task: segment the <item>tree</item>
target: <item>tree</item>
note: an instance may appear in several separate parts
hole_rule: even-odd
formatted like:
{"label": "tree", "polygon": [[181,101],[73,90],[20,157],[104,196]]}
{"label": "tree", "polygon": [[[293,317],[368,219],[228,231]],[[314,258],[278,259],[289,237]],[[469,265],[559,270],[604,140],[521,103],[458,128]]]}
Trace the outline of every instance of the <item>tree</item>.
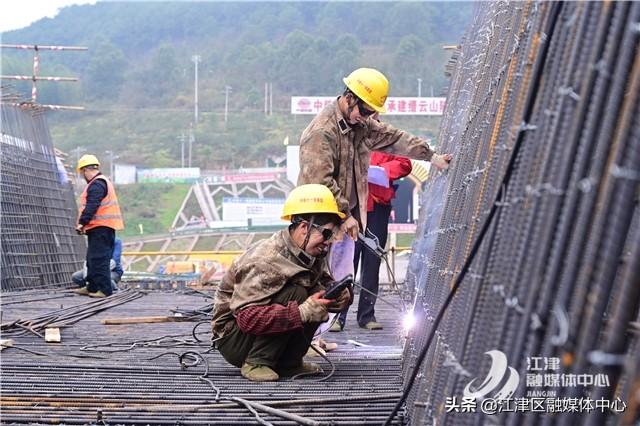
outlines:
{"label": "tree", "polygon": [[424,79],[425,69],[428,64],[425,55],[425,46],[422,40],[413,35],[402,37],[394,53],[394,60],[396,64],[402,64],[402,67],[392,68],[391,75],[389,76],[392,80],[395,88],[394,93],[417,96],[416,87],[417,78]]}
{"label": "tree", "polygon": [[112,100],[117,98],[124,80],[124,72],[127,62],[122,50],[105,39],[102,39],[96,43],[94,48],[90,50],[90,58],[84,75],[85,87],[89,98],[103,100],[107,99]]}

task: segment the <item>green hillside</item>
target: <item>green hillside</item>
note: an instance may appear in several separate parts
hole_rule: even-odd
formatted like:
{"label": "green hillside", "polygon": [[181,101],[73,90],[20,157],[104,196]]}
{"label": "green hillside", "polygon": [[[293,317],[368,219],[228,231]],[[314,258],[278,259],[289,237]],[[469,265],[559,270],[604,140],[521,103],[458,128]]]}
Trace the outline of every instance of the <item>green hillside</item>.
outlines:
{"label": "green hillside", "polygon": [[126,185],[118,186],[117,190],[119,201],[125,220],[125,231],[119,231],[119,235],[123,237],[140,236],[140,224],[144,235],[158,234],[167,232],[191,185],[185,184],[139,184],[137,185]]}
{"label": "green hillside", "polygon": [[[263,166],[269,155],[283,155],[282,141],[287,135],[294,144],[311,117],[289,115],[291,95],[335,95],[342,90],[341,78],[358,66],[378,67],[391,79],[391,96],[416,96],[420,77],[423,95],[438,94],[448,85],[444,75],[444,67],[449,55],[441,45],[458,43],[472,12],[471,3],[397,2],[257,2],[99,2],[94,5],[65,7],[54,19],[45,18],[24,29],[2,33],[2,43],[88,46],[89,52],[40,52],[41,75],[78,76],[80,83],[38,83],[39,101],[43,103],[85,106],[86,112],[57,112],[48,114],[55,145],[68,152],[76,148],[102,156],[106,150],[115,151],[118,162],[147,166],[181,166],[181,136],[194,127],[193,165],[206,168],[227,168]],[[30,74],[32,53],[2,49],[2,74]],[[420,134],[432,137],[437,131],[438,119],[414,118],[388,120]],[[194,55],[199,55],[199,121],[194,123]],[[264,83],[271,83],[273,90],[273,115],[264,116]],[[232,87],[228,101],[228,122],[224,122],[225,86]],[[21,92],[30,93],[29,83],[16,85]]]}

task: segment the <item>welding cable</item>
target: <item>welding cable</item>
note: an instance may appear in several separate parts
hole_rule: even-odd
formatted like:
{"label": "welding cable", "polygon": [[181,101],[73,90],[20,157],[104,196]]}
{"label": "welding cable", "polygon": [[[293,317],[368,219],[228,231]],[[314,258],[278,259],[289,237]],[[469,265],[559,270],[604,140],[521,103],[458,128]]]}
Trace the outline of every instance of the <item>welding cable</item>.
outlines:
{"label": "welding cable", "polygon": [[[327,375],[321,378],[312,380],[310,381],[314,382],[322,382],[327,380],[333,376],[336,370],[335,365],[330,359],[311,343],[310,342],[309,347],[312,348],[319,355],[330,364],[331,368],[331,372]],[[315,372],[308,372],[306,373],[300,373],[290,378],[291,381],[295,380],[300,377],[311,375],[315,375]],[[336,317],[337,319],[337,314]]]}
{"label": "welding cable", "polygon": [[[373,254],[380,259],[384,261],[389,275],[391,278],[391,284],[392,288],[396,291],[399,296],[401,305],[400,311],[404,313],[408,311],[405,303],[401,292],[396,281],[395,275],[392,270],[389,263],[387,254],[386,253],[382,255],[368,245],[363,243],[359,240],[356,241],[363,246]],[[354,279],[354,285],[356,286],[385,303],[391,306],[395,309],[399,309],[399,307],[387,300],[383,297],[365,288],[361,285],[356,283]]]}
{"label": "welding cable", "polygon": [[375,293],[370,290],[365,288],[360,284],[354,281],[353,284],[361,290],[366,292],[375,297],[384,303],[402,312],[406,312],[406,306],[402,300],[402,297],[400,297],[401,303],[402,306],[400,306]]}
{"label": "welding cable", "polygon": [[399,287],[396,280],[395,275],[389,263],[387,254],[381,257],[384,260],[388,273],[391,278],[391,286],[397,293],[400,299],[402,307],[402,312],[407,312],[407,309],[402,292]]}
{"label": "welding cable", "polygon": [[[204,377],[208,376],[209,370],[209,366],[203,356],[197,352],[193,351],[188,351],[179,355],[179,361],[183,369],[187,369],[189,367],[193,367],[199,365],[201,359],[204,364],[205,364],[205,368]],[[190,357],[194,359],[194,362],[191,364],[187,364],[183,359],[187,357]]]}
{"label": "welding cable", "polygon": [[[487,216],[480,231],[462,268],[450,290],[444,303],[439,310],[425,343],[418,356],[412,369],[412,373],[400,399],[384,423],[385,426],[390,425],[401,407],[405,402],[408,395],[411,390],[440,323],[444,316],[445,312],[453,299],[478,251],[483,240],[499,207],[503,205],[500,201],[505,193],[513,172],[522,143],[524,132],[520,132],[516,138],[509,162],[490,211]],[[546,41],[542,46],[540,54],[537,59],[533,73],[533,77],[526,108],[523,114],[523,120],[527,123],[530,119],[536,98],[536,94],[541,80],[546,59],[550,44],[562,6],[561,2],[555,2],[550,5],[549,20],[543,34],[547,34]]]}
{"label": "welding cable", "polygon": [[[63,354],[59,354],[55,357],[70,357],[75,358],[100,359],[104,360],[105,359],[110,359],[110,358],[93,355],[67,353]],[[5,346],[4,348],[12,348],[20,350],[38,356],[42,356],[49,357],[51,354],[31,350],[20,346],[14,345],[9,346]]]}
{"label": "welding cable", "polygon": [[[254,416],[257,422],[263,425],[269,426],[273,426],[272,424],[264,420],[255,409],[250,402],[240,398],[230,397],[220,397],[221,390],[214,385],[213,381],[207,378],[209,371],[209,365],[205,358],[199,353],[192,351],[188,351],[182,354],[177,354],[182,368],[184,369],[198,365],[200,360],[201,360],[205,367],[204,373],[198,377],[199,380],[210,385],[216,393],[215,400],[217,402],[221,399],[238,403],[248,409]],[[183,362],[184,356],[190,356],[196,359],[195,363],[190,365]]]}
{"label": "welding cable", "polygon": [[80,354],[79,354],[68,353],[60,355],[56,355],[56,357],[61,356],[65,356],[82,359],[94,359],[105,360],[109,360],[112,358],[108,357],[100,356],[96,355]]}
{"label": "welding cable", "polygon": [[181,309],[170,309],[170,313],[171,312],[175,314],[179,314],[184,317],[191,319],[195,319],[199,317],[204,317],[201,319],[209,318],[210,320],[213,316],[212,309],[213,311],[213,304],[208,304],[203,306],[202,306],[193,310]]}
{"label": "welding cable", "polygon": [[221,336],[214,338],[214,335],[210,332],[204,332],[196,333],[197,328],[201,325],[204,324],[211,324],[211,320],[206,320],[208,321],[203,321],[199,322],[193,327],[192,331],[192,335],[195,340],[200,343],[204,343],[204,341],[198,338],[197,335],[200,334],[207,334],[211,333],[212,334],[209,345],[209,349],[204,353],[210,353],[215,350],[215,344],[218,340],[222,339],[222,336]]}
{"label": "welding cable", "polygon": [[150,358],[145,358],[145,360],[149,361],[154,360],[167,355],[174,355],[180,359],[181,358],[181,354],[177,353],[178,352],[167,351]]}
{"label": "welding cable", "polygon": [[[192,351],[188,351],[178,356],[181,364],[181,368],[185,369],[189,367],[198,365],[200,359],[205,366],[205,370],[202,375],[198,377],[200,381],[209,384],[216,393],[215,398],[216,403],[220,400],[220,396],[221,390],[209,379],[207,377],[209,373],[209,365],[206,359],[200,353]],[[196,359],[195,363],[191,365],[185,364],[183,363],[182,358],[187,355],[188,355]]]}
{"label": "welding cable", "polygon": [[[151,339],[134,341],[132,342],[110,342],[101,344],[87,345],[80,347],[80,350],[85,351],[97,351],[110,353],[125,352],[138,348],[147,347],[162,347],[159,343],[165,339],[189,336],[189,334],[178,334],[176,335],[167,335]],[[170,346],[168,345],[163,347],[174,347],[181,345],[191,345],[202,346],[187,340],[178,340],[176,344]],[[121,345],[128,345],[128,348],[116,349],[108,351],[102,348],[117,346]],[[200,332],[199,334],[206,334],[209,332]]]}
{"label": "welding cable", "polygon": [[[192,331],[192,335],[194,339],[198,342],[202,343],[204,341],[202,340],[198,339],[196,331],[199,326],[203,324],[211,324],[211,321],[200,321],[193,327]],[[209,334],[205,332],[201,333],[199,334]]]}

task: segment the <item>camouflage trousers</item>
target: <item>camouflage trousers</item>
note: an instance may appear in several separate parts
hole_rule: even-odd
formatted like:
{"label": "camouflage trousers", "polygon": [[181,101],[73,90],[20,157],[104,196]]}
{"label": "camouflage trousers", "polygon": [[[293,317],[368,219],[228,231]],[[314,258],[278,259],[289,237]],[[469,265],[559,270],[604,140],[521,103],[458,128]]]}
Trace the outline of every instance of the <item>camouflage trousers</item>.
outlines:
{"label": "camouflage trousers", "polygon": [[[240,368],[245,362],[255,365],[265,365],[276,370],[297,367],[302,364],[302,360],[308,349],[318,324],[305,324],[303,330],[295,330],[279,334],[258,336],[244,333],[238,326],[234,320],[233,325],[225,331],[224,335],[215,345],[228,363]],[[294,300],[301,304],[309,295],[307,289],[294,285],[288,284],[273,297],[272,302],[286,306],[288,302]]]}

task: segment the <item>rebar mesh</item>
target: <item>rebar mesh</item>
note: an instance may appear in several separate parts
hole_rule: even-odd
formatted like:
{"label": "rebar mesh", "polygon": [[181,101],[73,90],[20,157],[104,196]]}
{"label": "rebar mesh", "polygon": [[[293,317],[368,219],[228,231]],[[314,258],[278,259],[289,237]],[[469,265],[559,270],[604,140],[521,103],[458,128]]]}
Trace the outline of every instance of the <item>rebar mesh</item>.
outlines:
{"label": "rebar mesh", "polygon": [[68,179],[63,167],[55,155],[44,111],[36,104],[23,102],[6,87],[2,87],[0,101],[1,124],[0,143],[0,218],[2,271],[0,277],[2,292],[47,287],[60,287],[71,283],[71,274],[82,267],[81,263],[83,240],[74,233],[74,220],[77,214],[72,185]]}
{"label": "rebar mesh", "polygon": [[407,277],[409,288],[415,291],[415,311],[424,317],[423,326],[410,337],[405,349],[404,381],[414,372],[413,365],[438,312],[462,268],[491,209],[497,208],[475,257],[435,336],[406,404],[412,424],[475,425],[488,424],[626,424],[633,414],[598,410],[570,412],[505,412],[495,415],[447,411],[447,399],[456,396],[461,400],[465,386],[475,377],[477,386],[488,373],[491,359],[485,353],[492,350],[502,351],[521,378],[514,398],[526,396],[533,386],[527,379],[531,357],[561,359],[559,369],[542,373],[586,375],[607,374],[610,386],[557,386],[547,383],[533,389],[552,393],[555,398],[607,398],[630,402],[638,385],[637,329],[630,326],[637,319],[640,300],[638,206],[640,175],[640,67],[639,42],[640,2],[495,2],[478,4],[474,20],[452,62],[449,96],[439,139],[439,152],[454,152],[454,161],[446,176],[434,176],[425,184],[421,220]]}

